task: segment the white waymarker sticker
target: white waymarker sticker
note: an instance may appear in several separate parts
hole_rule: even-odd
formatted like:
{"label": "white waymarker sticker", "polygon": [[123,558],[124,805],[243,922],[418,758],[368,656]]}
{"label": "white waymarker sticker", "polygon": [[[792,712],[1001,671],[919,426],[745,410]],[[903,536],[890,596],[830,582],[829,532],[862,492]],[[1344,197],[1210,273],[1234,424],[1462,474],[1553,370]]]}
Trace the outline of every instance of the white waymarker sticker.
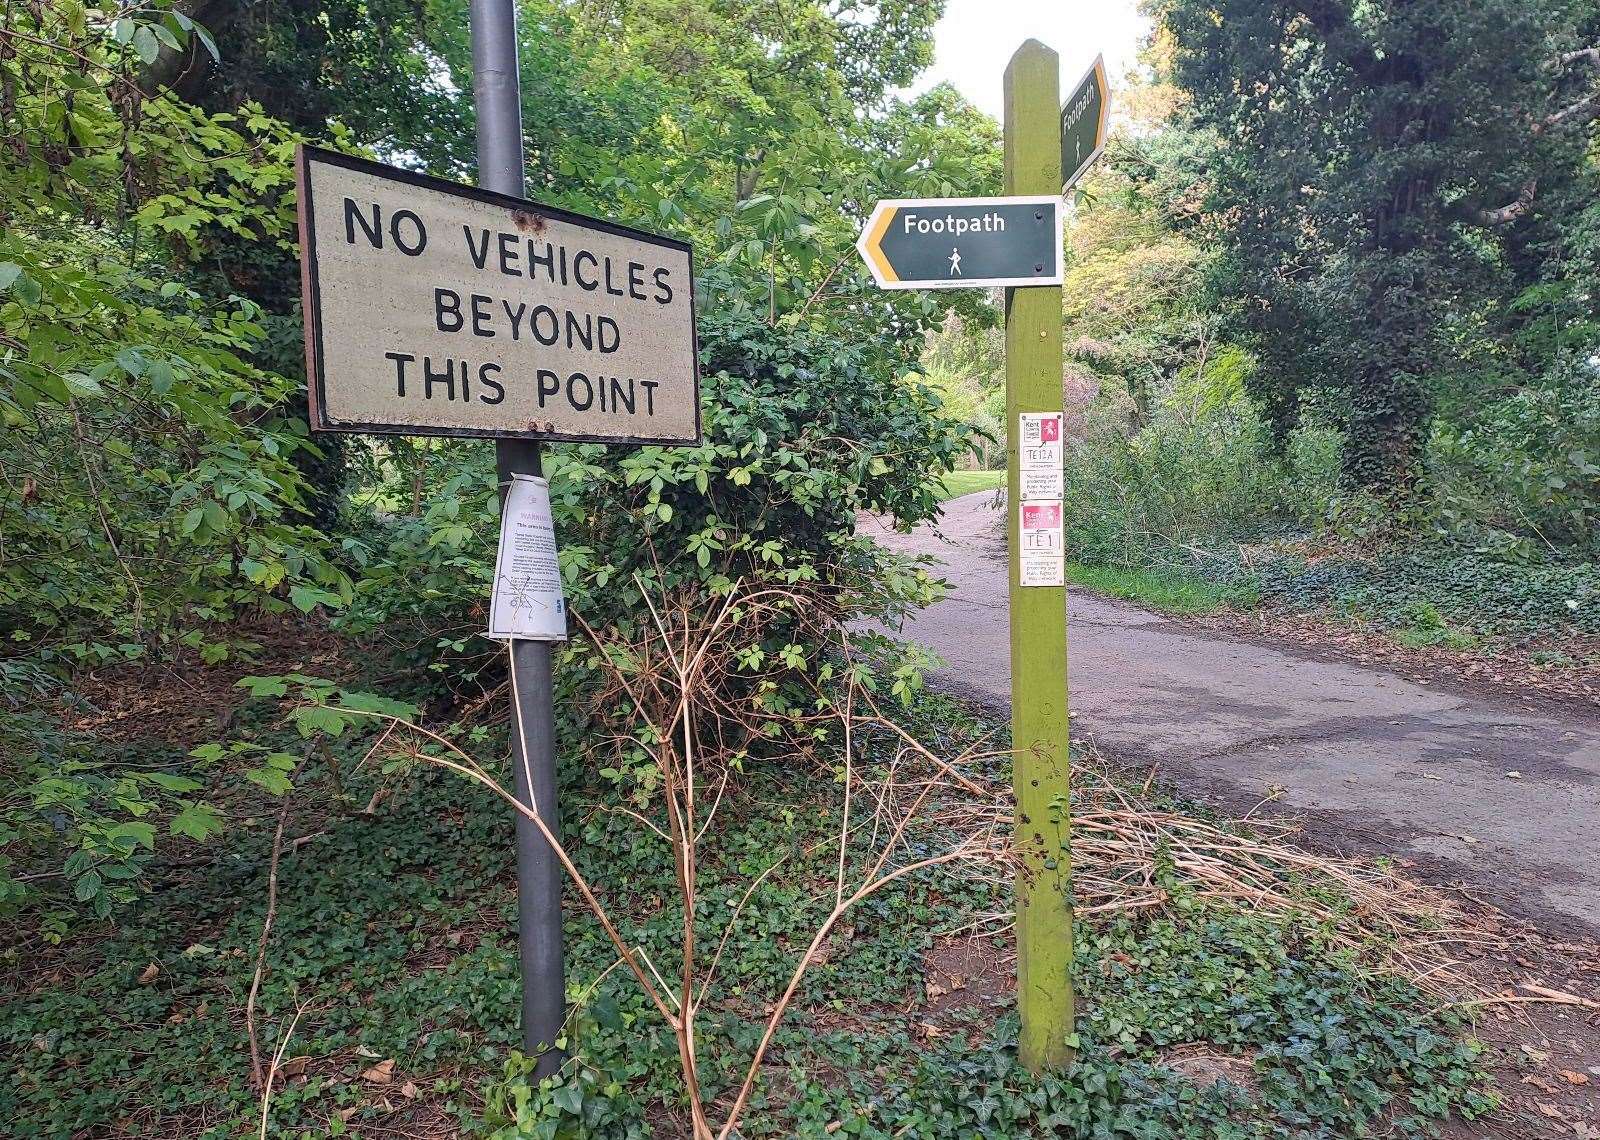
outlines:
{"label": "white waymarker sticker", "polygon": [[516,474],[508,489],[502,512],[502,524],[492,592],[488,638],[560,641],[567,640],[567,620],[547,480],[530,475]]}
{"label": "white waymarker sticker", "polygon": [[1062,412],[1030,413],[1019,413],[1019,471],[1020,495],[1023,500],[1060,500],[1064,494],[1062,437],[1063,417]]}
{"label": "white waymarker sticker", "polygon": [[1059,500],[1023,501],[1019,504],[1020,531],[1019,544],[1019,582],[1024,587],[1064,587],[1063,503]]}

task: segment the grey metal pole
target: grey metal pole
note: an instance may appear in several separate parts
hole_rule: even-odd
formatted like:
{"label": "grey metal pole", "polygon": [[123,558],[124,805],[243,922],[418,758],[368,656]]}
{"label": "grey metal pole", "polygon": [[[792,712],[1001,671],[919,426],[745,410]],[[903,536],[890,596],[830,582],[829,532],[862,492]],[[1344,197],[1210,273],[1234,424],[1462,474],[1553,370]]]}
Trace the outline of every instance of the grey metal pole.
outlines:
{"label": "grey metal pole", "polygon": [[[541,1078],[557,1072],[563,1056],[554,1048],[565,1019],[561,901],[562,869],[536,825],[519,814],[516,819],[520,957],[523,983],[522,1034],[525,1052],[537,1056],[536,1075]],[[512,0],[470,0],[470,13],[479,182],[483,188],[519,197],[525,192],[515,13]],[[548,642],[514,640],[510,652],[514,709],[511,733],[515,794],[522,803],[534,805],[545,823],[559,836],[553,724],[551,654]],[[538,441],[502,440],[496,442],[497,473],[503,488],[516,473],[539,474],[542,468]]]}

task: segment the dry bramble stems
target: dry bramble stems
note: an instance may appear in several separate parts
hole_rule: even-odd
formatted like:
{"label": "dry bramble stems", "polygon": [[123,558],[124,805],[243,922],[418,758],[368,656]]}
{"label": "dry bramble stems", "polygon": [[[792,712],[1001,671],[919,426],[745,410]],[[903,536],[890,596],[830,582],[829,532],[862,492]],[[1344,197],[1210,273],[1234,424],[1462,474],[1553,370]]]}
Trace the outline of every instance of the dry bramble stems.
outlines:
{"label": "dry bramble stems", "polygon": [[[941,790],[982,788],[880,714],[848,661],[848,646],[827,616],[833,610],[795,589],[738,585],[707,614],[651,597],[639,582],[652,620],[632,642],[601,634],[574,613],[603,674],[600,702],[626,701],[633,714],[613,728],[617,748],[642,748],[661,775],[655,800],[642,812],[618,808],[670,845],[683,923],[679,975],[670,985],[620,929],[595,890],[542,819],[518,802],[508,787],[442,733],[370,712],[389,722],[390,730],[376,746],[455,772],[486,787],[536,824],[626,966],[674,1035],[696,1140],[731,1137],[747,1107],[770,1045],[806,973],[840,920],[855,904],[899,880],[936,865],[993,860],[1004,844],[983,828],[970,829],[940,852],[897,862],[909,829]],[[775,720],[787,721],[790,737],[799,743],[829,734],[844,742],[847,800],[838,835],[841,852],[825,913],[795,964],[783,992],[766,1017],[763,1032],[730,1105],[708,1104],[701,1091],[696,1035],[697,1016],[713,997],[717,965],[747,903],[781,857],[752,882],[732,911],[704,967],[694,925],[698,892],[697,857],[743,754]],[[832,701],[816,681],[813,711],[775,711],[770,701],[779,674],[799,675],[793,665],[754,666],[748,648],[753,633],[778,616],[807,627],[808,641],[825,632],[847,652],[843,702]],[[851,757],[857,736],[867,725],[891,729],[903,742],[881,783],[866,784]],[[871,852],[865,872],[854,875],[845,849],[867,835]],[[875,808],[865,820],[853,807],[857,796],[867,795]],[[858,715],[858,703],[872,709],[872,715]]]}

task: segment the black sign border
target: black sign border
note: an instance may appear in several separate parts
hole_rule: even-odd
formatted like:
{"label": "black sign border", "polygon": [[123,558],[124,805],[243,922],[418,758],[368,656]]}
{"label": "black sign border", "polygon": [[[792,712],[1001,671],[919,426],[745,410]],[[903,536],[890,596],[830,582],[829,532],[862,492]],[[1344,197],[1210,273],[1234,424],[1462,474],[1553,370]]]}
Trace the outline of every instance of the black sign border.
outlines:
{"label": "black sign border", "polygon": [[[703,441],[700,352],[692,243],[504,194],[306,144],[297,144],[295,160],[301,264],[301,292],[310,426],[314,431],[455,438],[482,438],[668,446],[700,446]],[[561,221],[685,253],[689,263],[694,411],[694,436],[674,436],[604,435],[483,428],[464,428],[333,421],[327,418],[320,288],[318,279],[310,165],[313,161],[498,207],[534,213]]]}

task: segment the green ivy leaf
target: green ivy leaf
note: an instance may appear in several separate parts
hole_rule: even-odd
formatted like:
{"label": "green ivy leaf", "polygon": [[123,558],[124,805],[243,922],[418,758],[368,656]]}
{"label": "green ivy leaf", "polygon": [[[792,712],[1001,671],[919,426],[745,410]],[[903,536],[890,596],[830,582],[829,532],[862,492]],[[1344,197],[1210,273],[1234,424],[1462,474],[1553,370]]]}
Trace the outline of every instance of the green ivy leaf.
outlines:
{"label": "green ivy leaf", "polygon": [[140,846],[153,851],[155,842],[155,827],[150,823],[139,821],[130,821],[118,825],[107,834],[114,840],[128,840],[126,846],[130,849],[135,846]]}
{"label": "green ivy leaf", "polygon": [[333,736],[342,735],[348,725],[348,717],[337,710],[323,705],[314,705],[294,709],[290,716],[302,736],[309,737],[319,730]]}
{"label": "green ivy leaf", "polygon": [[409,721],[415,718],[419,710],[416,706],[399,700],[368,692],[353,692],[347,691],[340,695],[340,706],[355,711],[375,713]]}
{"label": "green ivy leaf", "polygon": [[260,767],[246,770],[243,774],[246,779],[275,795],[281,795],[292,789],[292,782],[284,772],[275,767]]}
{"label": "green ivy leaf", "polygon": [[254,697],[284,697],[288,691],[288,680],[280,676],[246,676],[236,682],[236,687],[244,688]]}
{"label": "green ivy leaf", "polygon": [[307,586],[293,586],[290,590],[290,602],[302,612],[308,613],[319,605],[337,607],[342,604],[342,599],[337,595],[325,590]]}

